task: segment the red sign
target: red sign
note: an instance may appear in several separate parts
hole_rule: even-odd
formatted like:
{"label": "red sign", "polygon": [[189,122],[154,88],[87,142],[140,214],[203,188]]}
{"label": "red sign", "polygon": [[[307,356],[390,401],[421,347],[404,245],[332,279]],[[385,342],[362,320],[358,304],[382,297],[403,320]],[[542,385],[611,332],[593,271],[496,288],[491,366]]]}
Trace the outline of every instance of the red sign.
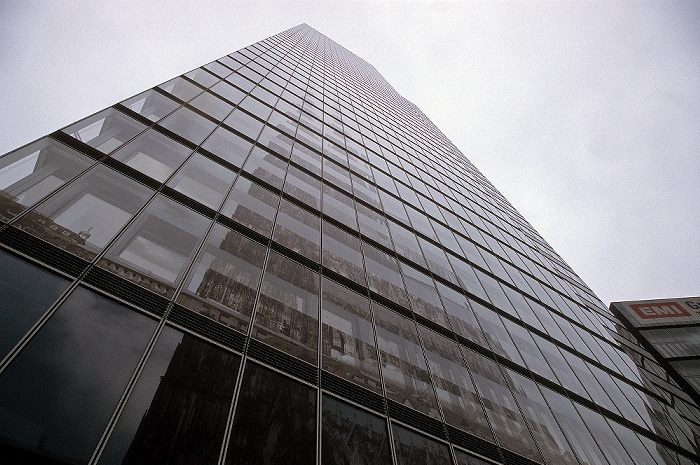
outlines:
{"label": "red sign", "polygon": [[637,314],[641,319],[667,318],[684,317],[691,316],[692,315],[677,302],[654,302],[652,303],[630,304],[630,306]]}

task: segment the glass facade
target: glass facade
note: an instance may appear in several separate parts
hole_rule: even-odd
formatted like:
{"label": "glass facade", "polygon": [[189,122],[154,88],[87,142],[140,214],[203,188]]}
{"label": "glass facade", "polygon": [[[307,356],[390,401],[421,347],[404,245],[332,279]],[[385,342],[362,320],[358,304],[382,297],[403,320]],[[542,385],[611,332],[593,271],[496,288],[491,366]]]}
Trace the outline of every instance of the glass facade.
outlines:
{"label": "glass facade", "polygon": [[17,464],[404,464],[683,465],[700,462],[700,408],[622,328],[618,320],[513,207],[419,109],[396,93],[371,65],[308,26],[300,25],[205,65],[0,157],[0,455]]}

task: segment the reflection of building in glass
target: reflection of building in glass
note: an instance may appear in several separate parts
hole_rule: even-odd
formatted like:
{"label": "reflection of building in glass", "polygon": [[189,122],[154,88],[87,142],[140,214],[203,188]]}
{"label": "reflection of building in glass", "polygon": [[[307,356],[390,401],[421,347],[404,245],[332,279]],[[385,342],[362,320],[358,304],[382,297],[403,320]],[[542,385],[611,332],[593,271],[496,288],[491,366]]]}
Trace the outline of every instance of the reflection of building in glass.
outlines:
{"label": "reflection of building in glass", "polygon": [[[540,464],[591,465],[622,464],[683,465],[700,462],[700,411],[696,394],[684,391],[667,368],[692,369],[694,341],[684,326],[623,329],[624,313],[609,312],[581,280],[478,171],[415,106],[398,95],[370,65],[304,24],[210,63],[124,101],[0,158],[0,452],[11,463],[354,464]],[[668,363],[655,361],[637,335],[650,334]]]}

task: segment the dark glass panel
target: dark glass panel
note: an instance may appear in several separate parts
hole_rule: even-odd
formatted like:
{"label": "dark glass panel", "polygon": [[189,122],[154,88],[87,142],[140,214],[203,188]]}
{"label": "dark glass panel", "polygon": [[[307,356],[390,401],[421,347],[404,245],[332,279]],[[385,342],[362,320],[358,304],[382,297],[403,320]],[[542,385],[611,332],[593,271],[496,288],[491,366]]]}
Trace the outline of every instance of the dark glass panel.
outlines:
{"label": "dark glass panel", "polygon": [[110,108],[76,123],[64,129],[63,132],[105,153],[109,153],[141,132],[146,129],[146,126],[128,117],[124,114],[116,110]]}
{"label": "dark glass panel", "polygon": [[352,187],[350,177],[350,172],[345,168],[340,166],[326,158],[323,158],[323,177],[325,181],[332,183],[336,186],[339,187],[347,192],[352,192]]}
{"label": "dark glass panel", "polygon": [[321,155],[301,144],[295,144],[291,154],[291,160],[306,169],[320,176],[321,174],[322,159]]}
{"label": "dark glass panel", "polygon": [[254,147],[243,168],[244,171],[269,184],[279,189],[282,187],[287,169],[287,161],[276,156],[258,147]]}
{"label": "dark glass panel", "polygon": [[414,322],[380,305],[373,303],[372,308],[374,312],[378,347],[381,355],[382,373],[386,389],[387,397],[436,418],[440,417],[430,377],[422,351]]}
{"label": "dark glass panel", "polygon": [[174,291],[173,286],[182,279],[186,267],[210,224],[211,220],[163,196],[157,196],[110,248],[97,265],[160,294],[170,297]]}
{"label": "dark glass panel", "polygon": [[289,166],[284,186],[283,191],[296,199],[301,201],[317,210],[320,210],[321,188],[321,182],[315,178],[301,171],[293,166]]}
{"label": "dark glass panel", "polygon": [[279,199],[278,194],[272,192],[258,184],[240,176],[236,181],[221,211],[222,215],[229,217],[255,231],[266,236],[270,235],[278,205]]}
{"label": "dark glass panel", "polygon": [[242,166],[253,144],[247,141],[223,127],[218,127],[205,142],[202,147],[224,160],[238,167]]}
{"label": "dark glass panel", "polygon": [[154,191],[104,166],[98,166],[66,186],[55,195],[37,206],[35,210],[21,218],[17,223],[19,227],[36,236],[85,259],[91,261],[108,243],[147,201]]}
{"label": "dark glass panel", "polygon": [[[69,281],[10,254],[0,251],[0,303],[0,359],[4,358],[7,354],[18,342],[68,286]],[[42,283],[40,292],[36,287],[36,283]]]}
{"label": "dark glass panel", "polygon": [[112,154],[112,157],[124,163],[138,171],[163,183],[182,163],[192,152],[191,149],[153,130],[149,130]]}
{"label": "dark glass panel", "polygon": [[180,106],[169,98],[154,90],[149,90],[122,102],[122,105],[143,116],[153,121],[157,121],[166,116]]}
{"label": "dark glass panel", "polygon": [[386,422],[378,417],[328,396],[323,396],[321,460],[324,465],[388,465],[392,463],[389,447]]}
{"label": "dark glass panel", "polygon": [[188,101],[197,95],[203,92],[201,88],[180,77],[177,77],[158,86],[161,89],[169,93],[183,101]]}
{"label": "dark glass panel", "polygon": [[123,392],[157,325],[156,321],[82,288],[77,288],[0,376],[0,442],[42,455],[57,457],[69,463],[86,463],[92,454]]}
{"label": "dark glass panel", "polygon": [[[264,121],[266,121],[270,114],[273,109],[266,105],[262,102],[248,95],[240,104],[240,108],[244,109]],[[249,135],[246,131],[240,129],[230,122],[226,123],[241,131]],[[254,135],[250,137],[255,138]]]}
{"label": "dark glass panel", "polygon": [[432,278],[420,271],[407,265],[402,264],[401,268],[403,272],[407,292],[411,303],[411,307],[414,312],[441,326],[450,328],[446,316]]}
{"label": "dark glass panel", "polygon": [[482,332],[469,304],[469,299],[464,296],[464,294],[437,282],[437,288],[440,295],[449,320],[452,328],[456,333],[480,345],[485,346],[487,345]]}
{"label": "dark glass panel", "polygon": [[419,325],[419,331],[422,338],[431,372],[431,376],[446,422],[454,426],[490,442],[494,442],[484,411],[468,371],[463,362],[457,344]]}
{"label": "dark glass panel", "polygon": [[272,465],[311,464],[315,463],[316,447],[316,391],[306,386],[249,362],[246,367],[235,414],[231,436],[226,457],[226,464],[261,464]]}
{"label": "dark glass panel", "polygon": [[368,284],[370,289],[398,304],[408,308],[409,302],[396,258],[375,247],[363,242],[362,249],[363,247]]}
{"label": "dark glass panel", "polygon": [[491,465],[491,462],[487,462],[483,460],[463,452],[455,448],[455,453],[458,465]]}
{"label": "dark glass panel", "polygon": [[86,169],[93,161],[79,153],[46,138],[0,157],[0,220],[8,221]]}
{"label": "dark glass panel", "polygon": [[319,274],[274,252],[270,252],[263,280],[255,318],[253,337],[285,352],[296,356],[312,364],[317,365],[319,301]]}
{"label": "dark glass panel", "polygon": [[414,233],[393,220],[389,220],[387,223],[389,227],[395,248],[396,252],[400,255],[422,266],[427,266],[416,237]]}
{"label": "dark glass panel", "polygon": [[266,250],[263,246],[216,223],[207,238],[201,252],[194,265],[177,300],[181,304],[220,323],[245,333],[247,330],[261,276]]}
{"label": "dark glass panel", "polygon": [[334,219],[355,229],[357,223],[355,206],[352,197],[349,196],[325,183],[323,186],[323,214],[333,217]]}
{"label": "dark glass panel", "polygon": [[225,102],[209,92],[205,92],[195,98],[190,103],[191,105],[212,117],[220,121],[224,119],[229,114],[233,108],[231,105]]}
{"label": "dark glass panel", "polygon": [[542,454],[548,463],[576,465],[580,464],[571,447],[556,422],[555,418],[548,407],[536,384],[532,381],[513,371],[505,369],[505,379],[512,383],[510,387],[530,428]]}
{"label": "dark glass panel", "polygon": [[498,365],[494,361],[468,349],[464,348],[462,350],[466,364],[470,370],[491,425],[501,446],[526,457],[538,463],[543,463],[542,459],[508,386],[512,385],[512,381],[507,381],[502,374]]}
{"label": "dark glass panel", "polygon": [[212,86],[210,90],[225,99],[234,104],[238,104],[244,98],[245,94],[240,90],[226,82],[222,81]]}
{"label": "dark glass panel", "polygon": [[420,237],[417,238],[419,242],[427,263],[428,267],[432,273],[445,279],[457,285],[458,281],[443,249],[436,245]]}
{"label": "dark glass panel", "polygon": [[220,80],[211,74],[200,68],[198,68],[184,75],[193,80],[201,85],[208,88]]}
{"label": "dark glass panel", "polygon": [[363,285],[366,284],[362,256],[360,248],[360,241],[356,233],[351,234],[327,222],[323,222],[323,236],[322,240],[323,252],[323,265],[328,268],[350,279]]}
{"label": "dark glass panel", "polygon": [[266,125],[258,137],[257,143],[262,146],[266,147],[279,154],[285,157],[289,156],[293,141],[288,135],[281,132],[271,126]]}
{"label": "dark glass panel", "polygon": [[322,368],[341,377],[377,392],[381,393],[381,384],[379,378],[378,361],[370,315],[369,303],[368,299],[336,283],[324,278],[322,286]]}
{"label": "dark glass panel", "polygon": [[195,145],[199,145],[216,128],[216,124],[187,108],[181,108],[170,115],[159,123],[159,125],[186,139]]}
{"label": "dark glass panel", "polygon": [[280,204],[272,239],[307,258],[320,263],[320,218],[314,214],[296,205],[285,199],[281,199]]}
{"label": "dark glass panel", "polygon": [[396,459],[397,465],[448,465],[452,464],[449,449],[447,445],[419,434],[393,423],[392,427],[396,454]]}
{"label": "dark glass panel", "polygon": [[224,123],[229,126],[254,140],[256,140],[264,124],[262,121],[260,121],[246,113],[237,109],[227,117]]}
{"label": "dark glass panel", "polygon": [[98,463],[102,465],[113,464],[127,465],[148,463],[194,465],[215,463],[220,453],[240,361],[239,357],[189,335],[166,326],[160,336],[123,410]]}
{"label": "dark glass panel", "polygon": [[168,186],[217,211],[235,178],[234,172],[196,152],[178,171],[168,182]]}
{"label": "dark glass panel", "polygon": [[358,203],[356,205],[357,214],[361,233],[366,236],[372,239],[388,248],[392,248],[392,243],[387,221],[383,214],[370,209],[362,204]]}

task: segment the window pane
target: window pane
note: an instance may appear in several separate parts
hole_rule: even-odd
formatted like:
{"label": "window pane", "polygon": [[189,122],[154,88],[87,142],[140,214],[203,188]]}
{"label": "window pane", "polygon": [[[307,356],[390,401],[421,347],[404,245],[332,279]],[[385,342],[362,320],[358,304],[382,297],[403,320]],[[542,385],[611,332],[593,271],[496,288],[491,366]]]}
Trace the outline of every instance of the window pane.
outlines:
{"label": "window pane", "polygon": [[384,252],[364,242],[362,246],[364,253],[368,284],[371,290],[405,307],[409,307],[409,302],[405,290],[398,263],[395,257]]}
{"label": "window pane", "polygon": [[372,307],[375,317],[378,347],[381,355],[382,373],[387,393],[387,397],[436,418],[440,418],[430,378],[417,334],[414,322],[380,305],[373,303]]}
{"label": "window pane", "polygon": [[356,213],[353,199],[349,196],[336,189],[324,183],[323,188],[323,214],[333,217],[334,219],[355,229],[357,224]]}
{"label": "window pane", "polygon": [[270,252],[263,281],[255,319],[254,337],[259,340],[308,362],[317,365],[318,321],[319,278],[318,274],[274,252]]}
{"label": "window pane", "polygon": [[157,196],[110,248],[104,258],[97,265],[106,269],[153,291],[171,297],[174,290],[171,286],[179,282],[191,257],[212,221],[163,196]]}
{"label": "window pane", "polygon": [[122,102],[122,105],[143,116],[153,121],[157,121],[164,117],[180,106],[179,104],[158,92],[151,89],[127,100]]}
{"label": "window pane", "polygon": [[153,130],[149,130],[111,155],[112,157],[149,176],[161,182],[165,181],[182,163],[192,152],[191,149]]}
{"label": "window pane", "polygon": [[225,119],[224,123],[230,127],[249,137],[254,140],[256,140],[264,124],[263,122],[258,120],[252,116],[242,111],[237,109]]}
{"label": "window pane", "polygon": [[292,203],[285,199],[281,199],[273,236],[273,240],[304,256],[316,262],[320,262],[320,218],[312,213]]}
{"label": "window pane", "polygon": [[287,166],[287,161],[280,158],[258,147],[254,147],[242,170],[278,189],[281,189],[285,178]]}
{"label": "window pane", "polygon": [[365,297],[358,294],[336,283],[324,278],[323,283],[322,304],[322,368],[343,378],[375,391],[381,393],[381,386],[379,375],[377,354],[369,311],[369,300]]}
{"label": "window pane", "polygon": [[208,92],[205,92],[195,98],[190,103],[191,105],[212,117],[220,121],[224,119],[229,114],[233,108],[233,106],[225,102],[212,94]]}
{"label": "window pane", "polygon": [[203,92],[201,88],[178,76],[177,77],[158,86],[161,89],[184,101],[189,101],[193,97]]}
{"label": "window pane", "polygon": [[8,221],[80,173],[94,162],[78,152],[70,149],[49,139],[45,138],[18,150],[8,153],[0,158],[0,220]]}
{"label": "window pane", "polygon": [[447,465],[452,464],[448,447],[446,444],[438,442],[393,423],[392,427],[398,465]]}
{"label": "window pane", "polygon": [[279,198],[278,194],[272,192],[258,184],[251,181],[241,176],[239,176],[234,185],[225,204],[221,210],[221,214],[234,220],[259,233],[269,237],[278,206]]}
{"label": "window pane", "polygon": [[315,464],[316,444],[316,391],[306,386],[249,362],[245,370],[226,458],[226,464],[263,464],[272,465]]}
{"label": "window pane", "polygon": [[303,145],[297,143],[295,144],[291,154],[291,160],[306,169],[320,176],[321,172],[322,156]]}
{"label": "window pane", "polygon": [[260,280],[266,251],[265,247],[216,223],[210,233],[186,281],[182,292],[178,298],[177,302],[220,323],[246,333]]}
{"label": "window pane", "polygon": [[445,313],[434,283],[431,277],[418,270],[406,265],[401,265],[406,285],[406,289],[414,312],[444,327],[449,327]]}
{"label": "window pane", "polygon": [[392,464],[387,434],[387,426],[385,420],[330,397],[324,395],[323,400],[322,427],[322,464],[327,465],[378,465],[385,464]]}
{"label": "window pane", "polygon": [[157,325],[156,321],[82,288],[78,287],[3,373],[0,377],[0,411],[3,419],[0,423],[0,441],[40,455],[58,456],[75,463],[87,463]]}
{"label": "window pane", "polygon": [[310,206],[316,210],[320,210],[320,202],[321,196],[320,194],[321,182],[311,176],[292,166],[290,166],[287,173],[283,190],[286,193]]}
{"label": "window pane", "polygon": [[201,463],[214,463],[219,456],[236,380],[240,357],[166,326],[158,339],[100,458],[99,464],[161,463],[187,465]]}
{"label": "window pane", "polygon": [[163,127],[186,139],[195,145],[199,145],[215,128],[216,124],[187,108],[180,108],[159,123]]}
{"label": "window pane", "polygon": [[128,117],[124,114],[114,109],[108,109],[97,114],[80,121],[64,129],[64,132],[85,143],[105,153],[109,153],[141,132],[146,129],[146,126]]}
{"label": "window pane", "polygon": [[242,166],[250,151],[252,144],[235,134],[222,127],[218,127],[205,142],[202,147],[224,160],[238,167]]}
{"label": "window pane", "polygon": [[221,165],[196,152],[182,167],[168,183],[168,186],[217,211],[228,192],[235,177],[235,173]]}
{"label": "window pane", "polygon": [[[7,353],[11,350],[68,286],[69,281],[6,252],[0,251],[0,315],[0,359],[4,358]],[[41,283],[41,289],[38,293],[35,283]]]}
{"label": "window pane", "polygon": [[490,442],[494,442],[484,411],[468,371],[463,362],[457,344],[419,325],[419,331],[423,341],[429,366],[431,371],[431,375],[446,422],[454,426]]}
{"label": "window pane", "polygon": [[365,279],[362,256],[360,249],[360,240],[356,234],[351,234],[327,222],[323,222],[323,265],[328,268],[360,284],[365,285]]}
{"label": "window pane", "polygon": [[17,224],[23,229],[37,236],[89,261],[95,257],[146,202],[154,192],[144,186],[104,166],[98,166],[64,188],[60,192],[38,206],[32,213],[21,218]]}

